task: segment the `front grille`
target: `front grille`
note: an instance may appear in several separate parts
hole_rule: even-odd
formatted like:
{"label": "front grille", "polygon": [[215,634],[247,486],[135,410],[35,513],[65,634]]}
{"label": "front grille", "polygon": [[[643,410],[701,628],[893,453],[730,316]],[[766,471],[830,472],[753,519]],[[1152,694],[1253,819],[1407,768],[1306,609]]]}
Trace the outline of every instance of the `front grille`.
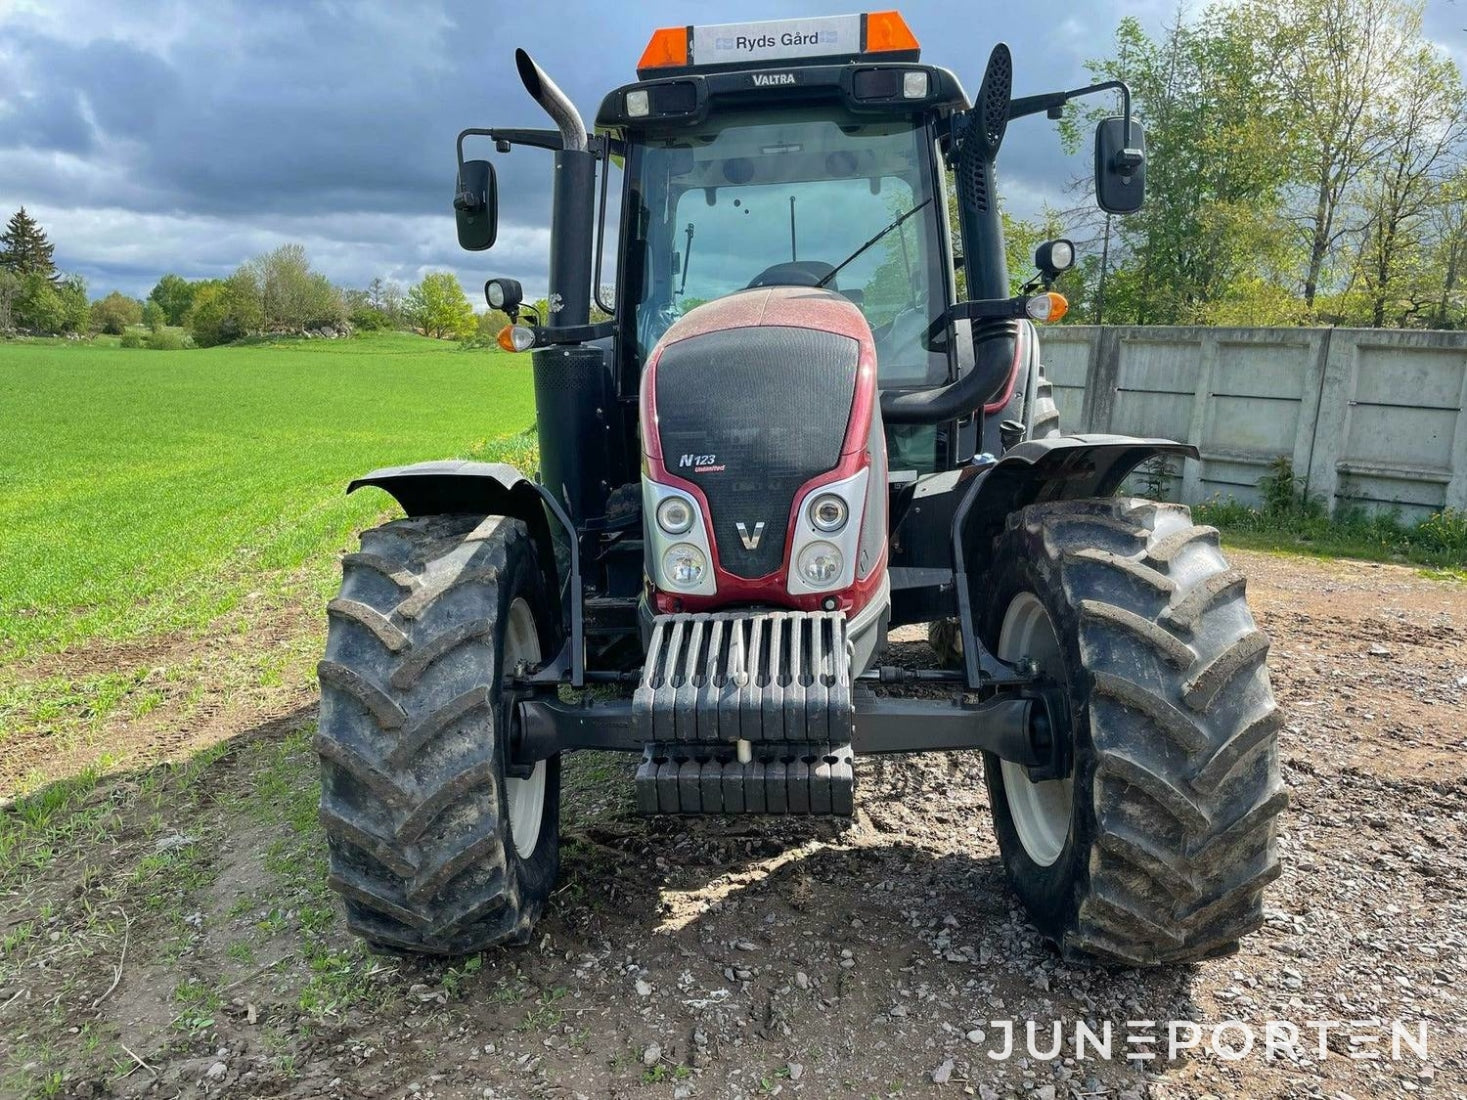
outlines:
{"label": "front grille", "polygon": [[[801,484],[837,465],[852,407],[859,354],[857,341],[842,335],[804,328],[768,326],[722,330],[695,336],[668,346],[658,362],[655,393],[663,458],[669,471],[698,485],[707,498],[721,565],[731,573],[751,580],[775,572],[781,566],[791,503]],[[757,548],[745,548],[737,524],[752,536],[759,521],[764,524]]]}

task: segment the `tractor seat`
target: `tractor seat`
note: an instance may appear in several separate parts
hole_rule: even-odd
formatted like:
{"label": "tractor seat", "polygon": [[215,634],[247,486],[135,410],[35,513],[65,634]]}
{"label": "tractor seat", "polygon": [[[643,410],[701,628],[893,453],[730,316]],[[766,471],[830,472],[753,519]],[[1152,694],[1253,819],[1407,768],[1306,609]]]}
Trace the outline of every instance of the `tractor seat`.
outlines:
{"label": "tractor seat", "polygon": [[[773,265],[765,269],[747,285],[746,289],[783,285],[811,287],[817,286],[835,270],[833,265],[820,261],[789,261]],[[832,279],[824,285],[828,290],[839,290]]]}

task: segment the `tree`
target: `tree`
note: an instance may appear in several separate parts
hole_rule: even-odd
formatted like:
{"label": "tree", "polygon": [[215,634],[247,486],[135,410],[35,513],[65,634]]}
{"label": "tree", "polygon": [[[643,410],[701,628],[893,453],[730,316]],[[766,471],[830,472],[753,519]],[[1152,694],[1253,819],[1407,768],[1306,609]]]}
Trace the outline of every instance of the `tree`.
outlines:
{"label": "tree", "polygon": [[188,327],[195,344],[200,347],[209,347],[234,341],[259,330],[262,323],[259,288],[248,265],[244,265],[226,280],[211,280],[197,284],[193,304],[188,319]]}
{"label": "tree", "polygon": [[176,274],[169,273],[163,276],[149,294],[149,300],[155,302],[163,311],[167,325],[181,326],[186,323],[197,289],[201,284],[189,282]]}
{"label": "tree", "polygon": [[304,247],[292,242],[252,260],[246,266],[258,291],[260,312],[265,330],[279,332],[292,332],[341,323],[346,312],[340,295],[325,276],[312,271]]}
{"label": "tree", "polygon": [[39,225],[22,206],[8,221],[5,232],[0,235],[0,266],[21,276],[40,275],[57,284],[59,280],[53,258],[54,248]]}
{"label": "tree", "polygon": [[1360,275],[1369,303],[1369,322],[1374,328],[1386,325],[1388,311],[1394,310],[1397,323],[1404,325],[1409,318],[1430,309],[1439,296],[1432,284],[1441,273],[1431,262],[1427,241],[1433,208],[1445,200],[1446,174],[1467,127],[1467,98],[1456,65],[1432,44],[1422,44],[1406,62],[1405,78],[1386,107],[1389,144],[1381,159],[1381,172],[1366,184],[1363,200],[1366,218],[1360,253]]}
{"label": "tree", "polygon": [[160,332],[167,322],[166,313],[156,300],[151,298],[142,305],[141,321],[151,332],[156,333]]}
{"label": "tree", "polygon": [[1384,101],[1399,80],[1401,59],[1410,55],[1410,44],[1421,37],[1421,5],[1400,0],[1251,0],[1239,12],[1270,51],[1270,72],[1279,83],[1289,111],[1301,175],[1295,190],[1294,215],[1305,249],[1302,281],[1304,302],[1312,310],[1328,263],[1343,240],[1355,229],[1343,216],[1353,186],[1386,152],[1390,139],[1390,119]]}
{"label": "tree", "polygon": [[79,276],[71,276],[62,280],[58,290],[63,310],[61,327],[56,331],[72,333],[87,333],[91,326],[91,309],[84,279]]}
{"label": "tree", "polygon": [[16,327],[15,304],[21,292],[22,284],[20,276],[6,268],[0,267],[0,334],[10,333]]}
{"label": "tree", "polygon": [[68,308],[59,289],[46,275],[39,272],[33,272],[19,277],[19,287],[13,307],[14,320],[17,328],[29,330],[37,333],[52,334],[62,332],[67,324]]}
{"label": "tree", "polygon": [[144,304],[115,290],[106,297],[93,304],[91,311],[92,326],[98,331],[118,336],[127,328],[142,322],[144,314]]}
{"label": "tree", "polygon": [[373,279],[366,289],[367,304],[372,309],[379,311],[388,318],[391,327],[400,327],[405,319],[403,315],[404,293],[401,287],[395,283],[378,277]]}
{"label": "tree", "polygon": [[[1247,286],[1271,281],[1282,223],[1281,209],[1291,142],[1290,120],[1266,51],[1260,46],[1255,29],[1233,8],[1216,6],[1191,23],[1176,19],[1160,41],[1153,40],[1133,17],[1123,19],[1117,30],[1115,56],[1088,64],[1095,76],[1127,79],[1134,91],[1136,112],[1145,118],[1148,139],[1147,206],[1113,225],[1111,274],[1106,281],[1105,318],[1140,323],[1206,323],[1210,306]],[[1076,115],[1064,132],[1072,147],[1080,138]]]}
{"label": "tree", "polygon": [[472,334],[476,325],[474,312],[456,276],[449,272],[433,272],[424,276],[421,282],[409,290],[406,300],[406,314],[413,325],[425,335],[436,338],[461,338]]}

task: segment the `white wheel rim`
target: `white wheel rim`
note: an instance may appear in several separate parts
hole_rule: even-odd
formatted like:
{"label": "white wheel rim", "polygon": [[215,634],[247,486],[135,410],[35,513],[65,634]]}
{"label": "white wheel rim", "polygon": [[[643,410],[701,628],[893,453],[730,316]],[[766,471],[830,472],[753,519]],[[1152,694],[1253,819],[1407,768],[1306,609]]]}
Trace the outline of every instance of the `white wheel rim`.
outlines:
{"label": "white wheel rim", "polygon": [[[541,830],[545,802],[547,762],[538,761],[528,779],[505,778],[506,798],[511,838],[518,855],[528,859],[535,851]],[[539,663],[541,651],[533,614],[527,601],[522,597],[514,600],[510,607],[504,636],[503,675],[511,675],[520,662]]]}
{"label": "white wheel rim", "polygon": [[[1028,857],[1038,866],[1048,867],[1058,859],[1065,846],[1070,829],[1073,807],[1073,778],[1036,782],[1030,781],[1025,766],[1001,760],[1001,771],[1007,804],[1019,839]],[[1014,597],[1005,614],[998,646],[998,657],[1011,662],[1027,657],[1035,661],[1040,671],[1057,680],[1063,682],[1063,664],[1058,634],[1046,609],[1033,593],[1021,592]]]}

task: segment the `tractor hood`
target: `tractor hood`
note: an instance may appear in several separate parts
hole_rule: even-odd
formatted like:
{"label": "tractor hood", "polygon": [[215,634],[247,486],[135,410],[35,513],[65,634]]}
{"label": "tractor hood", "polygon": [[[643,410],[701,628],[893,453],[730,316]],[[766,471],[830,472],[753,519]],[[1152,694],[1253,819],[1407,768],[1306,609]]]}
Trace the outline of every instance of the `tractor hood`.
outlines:
{"label": "tractor hood", "polygon": [[[695,308],[671,327],[652,351],[641,382],[648,568],[661,611],[700,610],[754,603],[808,610],[859,609],[879,583],[886,556],[885,452],[876,399],[876,357],[870,329],[858,308],[836,292],[811,287],[779,286],[746,290]],[[688,508],[663,504],[674,497]]]}

